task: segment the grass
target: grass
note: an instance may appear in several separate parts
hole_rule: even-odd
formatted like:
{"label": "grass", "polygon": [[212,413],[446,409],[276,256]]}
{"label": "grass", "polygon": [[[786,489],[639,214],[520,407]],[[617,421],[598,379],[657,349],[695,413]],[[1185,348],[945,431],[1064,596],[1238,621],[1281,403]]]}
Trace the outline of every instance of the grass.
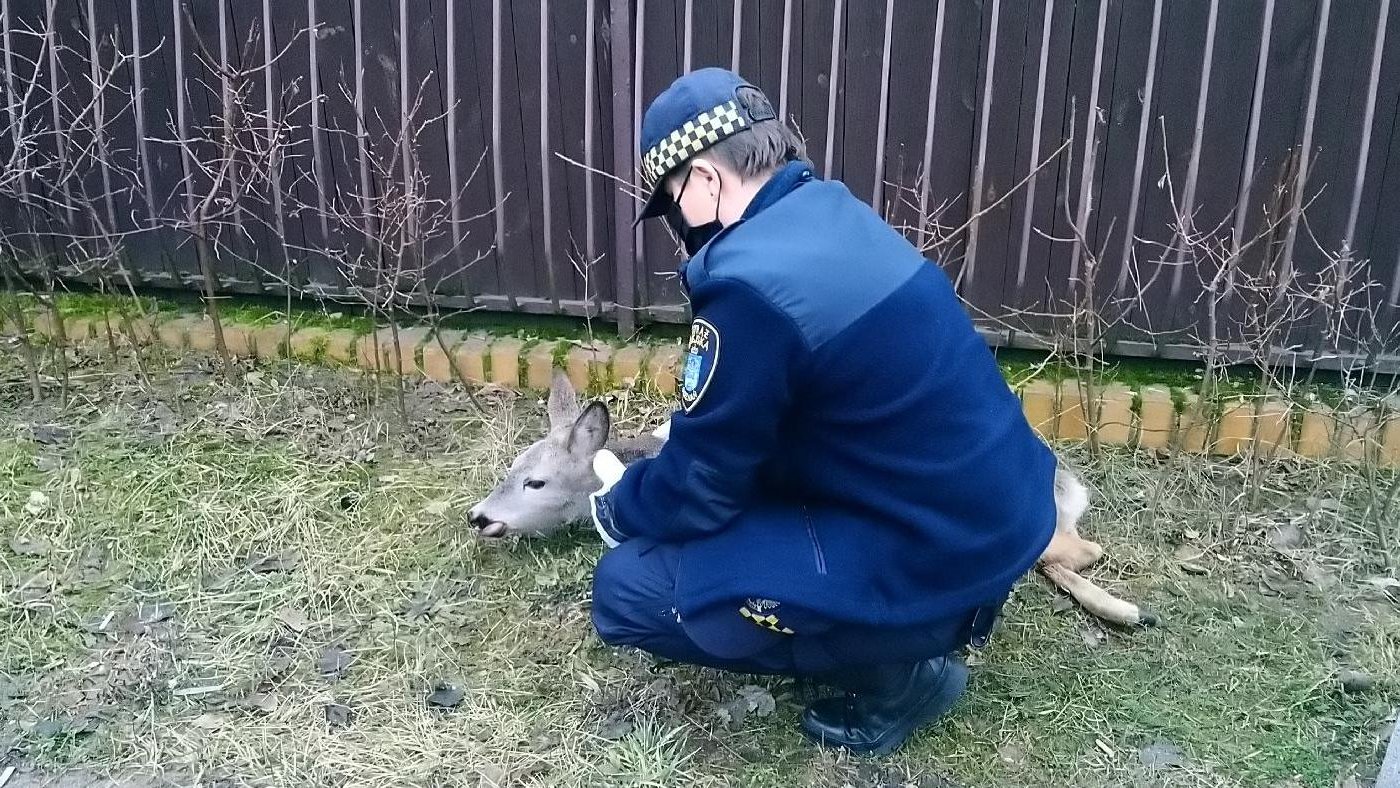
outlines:
{"label": "grass", "polygon": [[[990,648],[975,654],[971,692],[953,715],[889,760],[870,762],[811,748],[793,730],[803,695],[789,683],[670,665],[601,645],[588,621],[590,576],[602,548],[589,529],[514,543],[482,544],[465,529],[462,515],[544,423],[539,403],[493,387],[479,394],[489,412],[477,415],[459,391],[425,384],[410,391],[408,424],[347,371],[280,365],[237,387],[212,380],[200,358],[171,363],[145,391],[124,368],[104,369],[79,356],[69,407],[24,404],[22,376],[11,353],[0,360],[0,535],[27,550],[0,544],[0,588],[8,602],[0,635],[0,751],[45,771],[143,769],[250,785],[1006,786],[1025,785],[1322,786],[1376,770],[1384,743],[1378,732],[1400,703],[1400,607],[1371,578],[1393,577],[1365,509],[1379,480],[1340,465],[1279,465],[1261,477],[1261,504],[1248,508],[1246,465],[1181,457],[1168,474],[1154,457],[1114,452],[1094,461],[1067,448],[1098,494],[1086,529],[1108,549],[1095,580],[1160,612],[1164,626],[1134,634],[1105,630],[1030,577],[1017,588]],[[721,714],[751,684],[773,695],[777,710],[726,724]],[[633,396],[615,398],[621,429],[640,430],[665,407]],[[1378,677],[1369,692],[1344,694],[1335,677],[1344,668]],[[464,693],[456,707],[433,708],[424,699],[444,684]],[[1177,765],[1152,770],[1142,760],[1163,747]],[[1277,534],[1294,527],[1301,544],[1277,549]]]}
{"label": "grass", "polygon": [[[595,320],[591,326],[582,319],[559,315],[538,315],[511,313],[461,311],[443,313],[440,324],[447,329],[469,331],[487,331],[500,336],[509,336],[525,340],[586,340],[592,338],[608,343],[622,342],[613,324]],[[353,303],[318,302],[311,299],[293,299],[291,312],[295,328],[316,327],[331,329],[349,328],[360,335],[373,332],[375,320],[364,308]],[[285,320],[287,305],[285,297],[240,295],[220,302],[221,313],[228,320],[251,324],[279,323]],[[74,289],[59,296],[60,311],[69,316],[91,316],[132,310],[132,298]],[[204,310],[198,293],[174,290],[152,290],[139,294],[144,311],[172,314],[196,314]],[[688,335],[688,325],[649,324],[639,332],[643,338],[673,340]]]}

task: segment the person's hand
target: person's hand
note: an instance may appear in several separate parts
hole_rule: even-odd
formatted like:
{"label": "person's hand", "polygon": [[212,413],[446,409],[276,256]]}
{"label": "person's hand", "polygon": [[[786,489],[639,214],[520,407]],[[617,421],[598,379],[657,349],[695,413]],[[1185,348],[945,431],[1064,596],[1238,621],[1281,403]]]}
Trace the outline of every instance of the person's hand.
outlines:
{"label": "person's hand", "polygon": [[595,474],[602,482],[602,488],[590,495],[590,509],[595,528],[609,548],[617,547],[619,543],[609,535],[600,523],[597,512],[598,499],[612,489],[624,474],[626,467],[613,453],[607,450],[600,450],[595,454],[592,465]]}

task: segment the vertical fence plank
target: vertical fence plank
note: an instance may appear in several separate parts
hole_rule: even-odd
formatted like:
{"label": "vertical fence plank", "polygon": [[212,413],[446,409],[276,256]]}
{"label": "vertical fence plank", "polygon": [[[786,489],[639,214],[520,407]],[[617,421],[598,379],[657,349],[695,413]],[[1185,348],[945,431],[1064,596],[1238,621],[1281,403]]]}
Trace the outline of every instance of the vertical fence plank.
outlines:
{"label": "vertical fence plank", "polygon": [[1299,223],[1299,212],[1303,209],[1305,188],[1309,175],[1313,143],[1313,135],[1327,34],[1331,16],[1331,0],[1321,0],[1313,50],[1313,63],[1310,76],[1307,104],[1299,153],[1299,164],[1290,202],[1290,216],[1282,258],[1280,262],[1280,292],[1293,275],[1294,253]]}
{"label": "vertical fence plank", "polygon": [[556,260],[553,239],[553,193],[551,175],[554,164],[550,145],[549,36],[549,0],[541,0],[539,23],[539,81],[540,143],[539,150],[542,188],[541,201],[543,223],[542,228],[544,257],[542,264],[546,270],[550,303],[554,311],[559,311],[560,301],[555,268]]}
{"label": "vertical fence plank", "polygon": [[[982,78],[984,89],[987,77],[991,78],[988,122],[980,144],[986,146],[982,160],[979,217],[976,223],[977,276],[965,279],[965,295],[978,315],[978,324],[999,337],[1015,328],[1017,321],[1010,314],[1016,299],[1014,283],[1017,233],[1014,218],[1025,188],[1016,186],[1033,166],[1020,160],[1026,155],[1023,137],[1030,133],[1028,119],[1033,113],[1033,97],[1027,93],[1028,82],[1032,80],[1039,29],[1033,20],[1035,4],[1016,0],[1002,1],[996,35],[995,64]],[[990,37],[990,25],[984,25]]]}
{"label": "vertical fence plank", "polygon": [[1091,82],[1090,90],[1084,102],[1085,122],[1082,134],[1081,178],[1077,206],[1076,230],[1072,247],[1069,275],[1068,289],[1072,294],[1079,279],[1079,266],[1084,250],[1083,246],[1088,234],[1088,217],[1093,197],[1092,190],[1099,137],[1099,98],[1102,74],[1106,24],[1109,15],[1107,7],[1101,9],[1097,20]]}
{"label": "vertical fence plank", "polygon": [[273,250],[274,262],[282,266],[281,288],[294,288],[294,282],[287,242],[287,231],[283,198],[282,159],[279,148],[290,139],[279,140],[281,123],[280,116],[281,92],[279,88],[281,70],[274,61],[278,51],[274,39],[275,27],[272,14],[272,0],[263,0],[262,8],[264,69],[262,74],[266,117],[265,126],[270,154],[269,166],[272,216],[277,245]]}
{"label": "vertical fence plank", "polygon": [[682,73],[689,73],[693,68],[694,10],[693,0],[684,0],[684,29],[683,60]]}
{"label": "vertical fence plank", "polygon": [[181,190],[184,195],[185,216],[193,218],[195,214],[195,205],[192,180],[193,174],[190,152],[185,144],[189,127],[189,122],[187,105],[188,99],[185,64],[187,50],[184,40],[185,27],[181,0],[171,0],[171,14],[174,21],[173,52],[175,71],[175,88],[177,112],[173,139],[181,143],[179,154],[182,176]]}
{"label": "vertical fence plank", "polygon": [[887,140],[892,46],[892,37],[895,8],[894,0],[887,0],[885,8],[883,41],[881,59],[880,94],[874,155],[875,170],[871,201],[872,206],[877,213],[883,213],[883,200],[885,189],[885,157]]}
{"label": "vertical fence plank", "polygon": [[[863,11],[856,4],[847,4],[840,19],[842,56],[835,127],[842,130],[835,135],[841,142],[835,150],[834,172],[856,196],[868,198],[874,207],[879,179],[878,170],[883,151],[878,148],[872,156],[871,145],[880,134],[880,100],[887,87],[882,79],[885,38],[884,15],[889,5],[886,0],[877,0]],[[846,138],[865,141],[860,145],[844,145]]]}
{"label": "vertical fence plank", "polygon": [[328,176],[324,147],[324,139],[322,113],[323,96],[319,70],[319,58],[320,24],[317,12],[317,0],[306,0],[308,23],[308,82],[311,122],[308,132],[311,138],[313,155],[312,169],[317,210],[317,217],[323,243],[328,241],[329,232],[325,194]]}
{"label": "vertical fence plank", "polygon": [[[502,131],[502,53],[505,45],[503,39],[502,0],[492,0],[491,13],[491,151],[493,179],[494,213],[496,223],[495,245],[499,258],[509,265],[511,250],[507,243],[507,235],[505,203],[507,199],[506,187],[504,181],[504,159]],[[503,275],[503,285],[509,288],[505,294],[510,308],[515,309],[517,292]]]}
{"label": "vertical fence plank", "polygon": [[109,231],[116,232],[118,228],[113,194],[110,155],[108,148],[108,130],[105,122],[106,90],[100,90],[100,83],[105,79],[99,56],[99,38],[96,21],[95,0],[86,0],[85,22],[88,43],[89,77],[94,92],[92,107],[96,149],[98,153],[102,187],[102,199]]}
{"label": "vertical fence plank", "polygon": [[[1199,174],[1202,144],[1204,134],[1207,108],[1209,102],[1211,73],[1215,51],[1215,42],[1219,11],[1219,0],[1211,0],[1200,77],[1190,158],[1182,199],[1179,221],[1186,224],[1178,229],[1183,233],[1194,232],[1196,187]],[[1176,250],[1176,260],[1169,297],[1169,309],[1178,312],[1182,304],[1181,288],[1186,268],[1186,246],[1184,240]]]}
{"label": "vertical fence plank", "polygon": [[[132,53],[137,56],[132,63],[133,79],[133,108],[137,134],[136,146],[140,159],[142,195],[147,213],[145,219],[146,225],[152,223],[156,216],[151,160],[147,142],[148,130],[145,107],[143,59],[139,56],[144,52],[140,31],[141,25],[140,9],[138,0],[130,0],[131,39]],[[7,52],[10,45],[7,41]]]}
{"label": "vertical fence plank", "polygon": [[[1042,159],[1042,137],[1044,120],[1045,98],[1051,28],[1054,15],[1055,0],[1046,0],[1043,10],[1035,93],[1030,153],[1026,166],[1034,171]],[[1030,240],[1040,173],[1036,170],[1028,183],[1024,204],[1018,256],[1014,304],[1019,305],[1023,304]],[[1159,8],[1162,0],[1156,0]]]}
{"label": "vertical fence plank", "polygon": [[585,258],[582,265],[585,269],[583,300],[601,304],[601,296],[598,292],[595,264],[599,255],[596,233],[597,222],[595,141],[596,137],[596,73],[597,67],[596,44],[596,0],[587,0],[584,32],[585,37],[584,134],[584,162],[588,170],[585,181],[586,231]]}
{"label": "vertical fence plank", "polygon": [[[615,170],[625,176],[631,173],[634,147],[628,134],[620,131],[618,127],[625,122],[632,102],[633,89],[630,46],[630,0],[611,0],[610,18],[612,69],[612,102],[614,127],[613,140],[614,147],[613,158]],[[614,196],[613,254],[616,268],[615,290],[616,318],[619,334],[630,335],[636,327],[636,263],[632,229],[632,204],[627,192],[614,186],[611,190]]]}
{"label": "vertical fence plank", "polygon": [[844,0],[836,0],[833,15],[830,64],[828,74],[828,86],[826,132],[826,143],[824,173],[826,177],[831,178],[835,149],[838,87],[842,76],[840,67],[842,60],[840,46],[844,24]]}
{"label": "vertical fence plank", "polygon": [[742,38],[743,14],[743,0],[734,0],[733,6],[731,50],[730,70],[740,74],[740,57]]}
{"label": "vertical fence plank", "polygon": [[367,236],[372,237],[377,233],[376,225],[371,216],[371,206],[369,144],[366,113],[367,109],[365,98],[365,23],[363,13],[363,0],[353,0],[354,42],[354,78],[355,82],[354,109],[359,168],[359,202]]}
{"label": "vertical fence plank", "polygon": [[990,111],[993,91],[995,84],[995,71],[998,31],[1001,17],[1000,0],[992,0],[990,26],[984,70],[985,75],[983,83],[976,140],[976,153],[971,186],[968,237],[963,265],[958,278],[960,292],[969,286],[975,274],[978,239],[986,163],[988,128],[990,121]]}
{"label": "vertical fence plank", "polygon": [[453,250],[452,258],[459,272],[457,278],[459,293],[468,308],[475,305],[469,272],[466,268],[475,258],[464,247],[464,240],[462,203],[464,199],[461,177],[460,143],[458,121],[461,108],[458,96],[458,65],[459,57],[457,49],[458,34],[457,0],[445,0],[445,33],[446,61],[444,78],[446,138],[445,143],[448,166],[449,196]]}
{"label": "vertical fence plank", "polygon": [[779,115],[785,122],[789,122],[788,107],[788,100],[790,84],[789,73],[792,41],[793,37],[792,20],[793,0],[784,0],[784,7],[781,58],[780,96]]}
{"label": "vertical fence plank", "polygon": [[929,227],[930,223],[929,201],[931,193],[933,159],[938,105],[940,96],[940,80],[946,4],[949,0],[937,0],[937,8],[934,26],[934,42],[931,60],[930,84],[927,105],[923,159],[919,177],[918,219],[919,223],[919,246],[926,247],[930,241]]}
{"label": "vertical fence plank", "polygon": [[[59,45],[56,33],[55,0],[45,0],[45,12],[49,21],[46,27],[50,104],[55,142],[56,158],[64,172],[69,170],[66,145],[61,141],[67,136],[63,115],[61,111]],[[76,227],[75,221],[76,213],[71,192],[66,178],[60,185],[60,191],[63,197],[61,209],[70,227]]]}
{"label": "vertical fence plank", "polygon": [[886,127],[884,143],[877,152],[877,182],[883,186],[877,201],[883,216],[913,243],[918,243],[920,233],[918,207],[920,188],[920,168],[924,153],[925,127],[931,70],[925,66],[932,58],[934,39],[926,28],[900,23],[911,17],[911,11],[924,7],[921,0],[896,0],[888,9],[887,19],[891,20],[888,58],[890,65],[887,77],[882,66],[882,83],[887,86],[883,115]]}
{"label": "vertical fence plank", "polygon": [[1386,35],[1387,20],[1389,16],[1390,0],[1381,0],[1381,5],[1377,13],[1365,109],[1361,126],[1361,142],[1356,165],[1352,196],[1342,243],[1344,257],[1354,252],[1357,224],[1371,150],[1371,142]]}
{"label": "vertical fence plank", "polygon": [[[1231,256],[1239,255],[1244,242],[1244,233],[1248,218],[1252,210],[1251,201],[1260,123],[1264,107],[1264,92],[1268,71],[1269,54],[1274,22],[1275,0],[1266,0],[1262,19],[1261,38],[1255,70],[1249,122],[1239,190],[1236,202],[1236,212],[1232,226]],[[1233,278],[1226,284],[1233,285]]]}

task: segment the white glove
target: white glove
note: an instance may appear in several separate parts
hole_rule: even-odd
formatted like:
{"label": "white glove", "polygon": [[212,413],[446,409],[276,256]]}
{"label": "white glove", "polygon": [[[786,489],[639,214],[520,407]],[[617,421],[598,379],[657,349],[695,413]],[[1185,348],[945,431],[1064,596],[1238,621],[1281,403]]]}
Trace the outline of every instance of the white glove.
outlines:
{"label": "white glove", "polygon": [[669,419],[651,433],[656,438],[663,440],[668,440],[671,426],[671,420]]}
{"label": "white glove", "polygon": [[590,509],[595,528],[609,548],[616,548],[620,543],[613,539],[602,526],[597,515],[597,499],[611,490],[622,477],[627,467],[613,453],[607,450],[600,450],[595,454],[592,465],[595,475],[602,481],[603,485],[601,489],[590,495]]}

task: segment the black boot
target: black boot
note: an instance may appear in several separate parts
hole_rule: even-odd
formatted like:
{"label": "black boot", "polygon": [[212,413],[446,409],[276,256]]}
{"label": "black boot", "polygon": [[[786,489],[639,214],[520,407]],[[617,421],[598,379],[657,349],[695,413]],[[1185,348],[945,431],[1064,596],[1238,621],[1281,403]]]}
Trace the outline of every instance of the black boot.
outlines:
{"label": "black boot", "polygon": [[968,675],[967,667],[955,656],[935,658],[912,664],[865,666],[823,677],[847,691],[844,697],[819,700],[809,705],[801,720],[802,733],[819,744],[844,748],[858,753],[882,756],[894,751],[915,731],[945,714],[964,693]]}

